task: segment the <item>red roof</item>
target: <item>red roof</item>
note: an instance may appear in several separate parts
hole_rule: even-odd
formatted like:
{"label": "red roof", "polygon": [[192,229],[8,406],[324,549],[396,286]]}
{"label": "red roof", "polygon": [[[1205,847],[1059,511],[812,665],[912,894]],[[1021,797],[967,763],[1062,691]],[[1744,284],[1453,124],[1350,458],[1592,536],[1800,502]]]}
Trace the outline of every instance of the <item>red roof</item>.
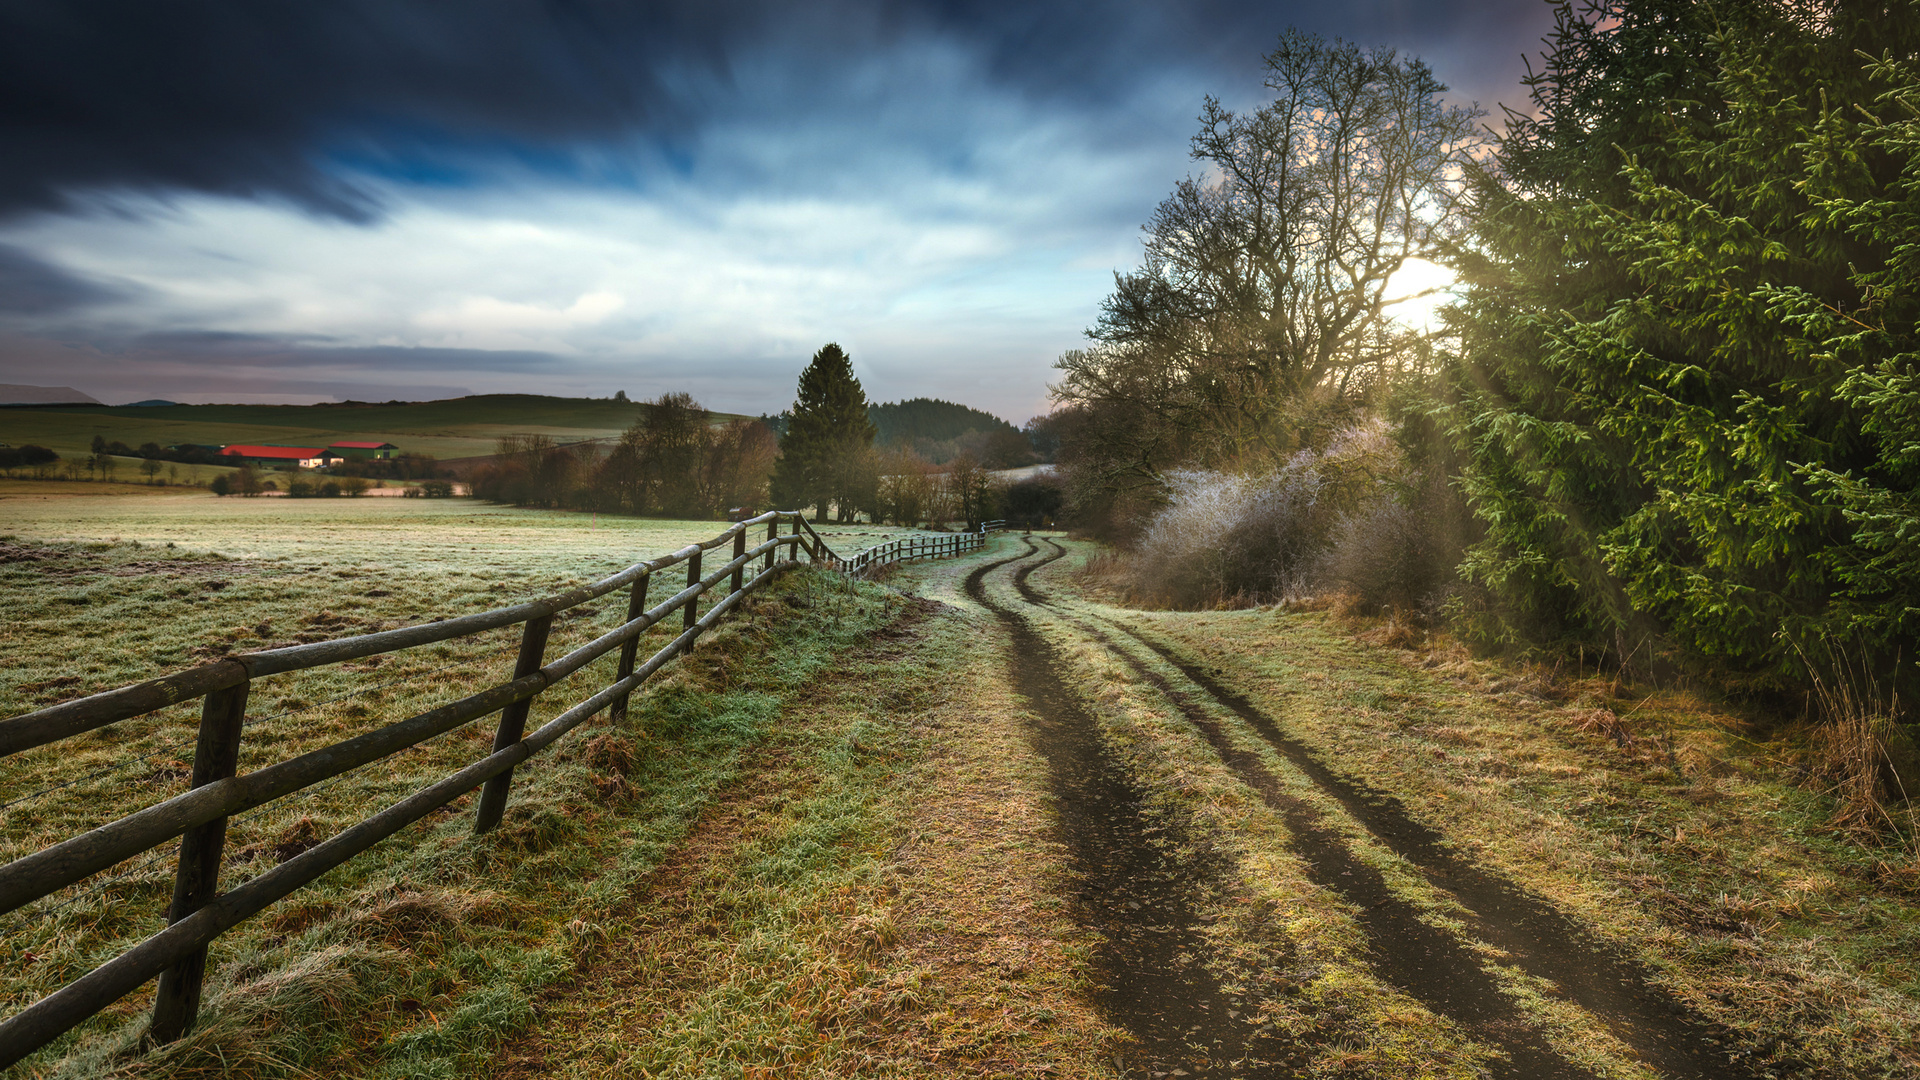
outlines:
{"label": "red roof", "polygon": [[330,444],[329,448],[375,449],[394,448],[393,444],[381,442],[337,442]]}
{"label": "red roof", "polygon": [[296,460],[308,459],[321,456],[324,452],[319,448],[241,445],[229,445],[221,451],[221,455],[254,458]]}

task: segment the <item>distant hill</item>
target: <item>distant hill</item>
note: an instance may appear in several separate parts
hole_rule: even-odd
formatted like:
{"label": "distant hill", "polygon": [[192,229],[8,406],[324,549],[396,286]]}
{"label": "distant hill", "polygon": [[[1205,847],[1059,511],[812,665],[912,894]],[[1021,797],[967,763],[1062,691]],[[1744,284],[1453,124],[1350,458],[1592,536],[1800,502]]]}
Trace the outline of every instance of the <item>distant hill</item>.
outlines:
{"label": "distant hill", "polygon": [[181,404],[170,400],[160,399],[148,399],[146,400],[138,401],[125,404],[119,407],[149,407],[172,406]]}
{"label": "distant hill", "polygon": [[425,402],[347,402],[311,405],[160,405],[44,404],[39,407],[8,410],[0,420],[0,442],[40,444],[67,456],[87,453],[95,435],[136,448],[144,443],[225,445],[230,444],[325,446],[337,441],[391,441],[404,452],[430,454],[443,460],[491,454],[500,435],[522,432],[545,433],[562,443],[616,437],[641,415],[641,403],[600,398],[571,398],[499,393]]}
{"label": "distant hill", "polygon": [[0,384],[0,406],[26,405],[101,404],[98,400],[84,393],[65,386],[53,387],[18,384]]}
{"label": "distant hill", "polygon": [[934,464],[945,464],[963,451],[994,468],[1017,467],[1033,460],[1029,442],[1014,425],[992,414],[967,406],[936,399],[920,398],[869,406],[869,416],[877,427],[876,445],[883,447],[905,445]]}
{"label": "distant hill", "polygon": [[1017,431],[1014,425],[993,415],[971,407],[938,399],[916,398],[899,402],[869,405],[869,416],[878,429],[876,444],[884,446],[902,442],[913,444],[923,441],[940,442],[957,439],[971,433],[990,433],[1002,430]]}

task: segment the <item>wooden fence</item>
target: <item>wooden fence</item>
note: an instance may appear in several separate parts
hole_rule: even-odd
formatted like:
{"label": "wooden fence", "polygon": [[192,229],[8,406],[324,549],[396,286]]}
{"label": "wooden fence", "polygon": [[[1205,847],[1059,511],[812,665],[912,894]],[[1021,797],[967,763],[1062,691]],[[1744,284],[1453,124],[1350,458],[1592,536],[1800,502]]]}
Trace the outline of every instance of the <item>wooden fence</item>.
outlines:
{"label": "wooden fence", "polygon": [[[179,837],[177,874],[166,928],[0,1023],[0,1069],[4,1069],[155,977],[160,979],[148,1037],[169,1042],[192,1029],[197,1016],[209,944],[218,936],[426,815],[480,787],[474,831],[487,833],[501,822],[516,767],[604,709],[616,724],[625,718],[630,694],[752,593],[805,556],[855,576],[887,563],[960,554],[982,547],[994,521],[973,532],[901,539],[846,557],[835,554],[798,512],[775,511],[738,523],[719,535],[557,596],[493,611],[336,640],[240,654],[178,673],[0,720],[0,758],[48,745],[196,698],[203,699],[190,790],[0,866],[0,914],[6,914]],[[513,625],[524,627],[511,680],[356,737],[236,776],[250,692],[255,680],[470,636]],[[220,892],[219,879],[229,817],[389,757],[493,713],[500,714],[491,753],[237,887]],[[554,661],[544,658],[554,617],[623,588],[628,594],[625,622]],[[524,729],[534,697],[618,648],[615,680],[529,734]],[[682,632],[643,662],[637,662],[640,635],[680,611]],[[685,563],[685,586],[650,609],[647,596],[653,578]],[[704,553],[731,544],[731,560],[703,573]],[[700,614],[700,599],[725,581],[728,590]],[[766,539],[749,548],[749,532],[763,524]]]}

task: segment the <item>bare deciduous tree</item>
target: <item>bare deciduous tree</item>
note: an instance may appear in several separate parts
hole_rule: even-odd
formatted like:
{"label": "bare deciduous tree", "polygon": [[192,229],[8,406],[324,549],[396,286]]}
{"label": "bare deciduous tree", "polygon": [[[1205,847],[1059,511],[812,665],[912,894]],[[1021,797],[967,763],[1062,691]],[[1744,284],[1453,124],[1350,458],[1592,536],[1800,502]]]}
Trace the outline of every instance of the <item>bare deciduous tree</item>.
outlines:
{"label": "bare deciduous tree", "polygon": [[1119,274],[1086,350],[1069,351],[1057,365],[1065,375],[1053,391],[1061,402],[1128,417],[1131,450],[1151,452],[1152,461],[1114,462],[1121,473],[1152,474],[1176,464],[1227,464],[1253,457],[1272,462],[1301,445],[1301,403],[1363,394],[1408,353],[1410,333],[1390,321],[1392,278],[1412,260],[1433,258],[1462,225],[1453,194],[1465,159],[1479,143],[1476,110],[1442,104],[1443,87],[1421,61],[1290,30],[1266,59],[1271,102],[1246,115],[1207,98],[1191,152],[1208,170],[1180,182],[1146,226],[1145,261],[1135,272]]}

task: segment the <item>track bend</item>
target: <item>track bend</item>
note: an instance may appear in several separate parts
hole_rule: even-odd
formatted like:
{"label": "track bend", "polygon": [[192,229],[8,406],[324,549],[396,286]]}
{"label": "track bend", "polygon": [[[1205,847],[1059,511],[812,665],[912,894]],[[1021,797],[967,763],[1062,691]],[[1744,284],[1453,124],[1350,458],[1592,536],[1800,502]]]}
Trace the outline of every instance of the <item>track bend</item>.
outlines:
{"label": "track bend", "polygon": [[1016,688],[1029,700],[1034,718],[1029,739],[1046,762],[1057,803],[1058,828],[1079,882],[1078,916],[1101,933],[1103,943],[1095,958],[1101,984],[1095,996],[1099,1007],[1137,1038],[1135,1067],[1152,1076],[1204,1073],[1253,1078],[1296,1076],[1285,1043],[1227,1015],[1251,1011],[1228,994],[1200,959],[1209,950],[1195,906],[1196,893],[1204,889],[1209,868],[1180,863],[1171,853],[1181,845],[1178,826],[1147,810],[1147,796],[1101,738],[1095,718],[1058,675],[1063,666],[1053,647],[1017,612],[989,596],[984,585],[988,573],[1039,553],[1030,539],[1025,553],[984,565],[967,577],[964,590],[1002,621],[1012,638],[1011,667]]}
{"label": "track bend", "polygon": [[1650,984],[1646,968],[1607,949],[1564,913],[1513,883],[1466,860],[1446,844],[1443,835],[1415,820],[1398,800],[1336,774],[1243,695],[1225,686],[1198,665],[1122,623],[1101,620],[1178,669],[1186,683],[1179,686],[1122,647],[1084,612],[1067,612],[1028,582],[1034,571],[1066,554],[1061,546],[1045,539],[1051,553],[1020,568],[1014,576],[1015,589],[1026,603],[1046,608],[1107,648],[1172,702],[1233,771],[1284,818],[1315,883],[1337,892],[1357,907],[1376,972],[1439,1014],[1450,1017],[1509,1057],[1493,1065],[1496,1075],[1524,1078],[1590,1076],[1552,1050],[1461,939],[1420,920],[1413,905],[1391,893],[1380,873],[1358,860],[1322,811],[1289,794],[1257,755],[1236,747],[1219,719],[1196,699],[1203,697],[1235,715],[1385,847],[1408,861],[1473,914],[1465,921],[1469,935],[1508,954],[1514,968],[1550,982],[1664,1077],[1745,1080],[1763,1075],[1728,1055],[1709,1030],[1671,997]]}

